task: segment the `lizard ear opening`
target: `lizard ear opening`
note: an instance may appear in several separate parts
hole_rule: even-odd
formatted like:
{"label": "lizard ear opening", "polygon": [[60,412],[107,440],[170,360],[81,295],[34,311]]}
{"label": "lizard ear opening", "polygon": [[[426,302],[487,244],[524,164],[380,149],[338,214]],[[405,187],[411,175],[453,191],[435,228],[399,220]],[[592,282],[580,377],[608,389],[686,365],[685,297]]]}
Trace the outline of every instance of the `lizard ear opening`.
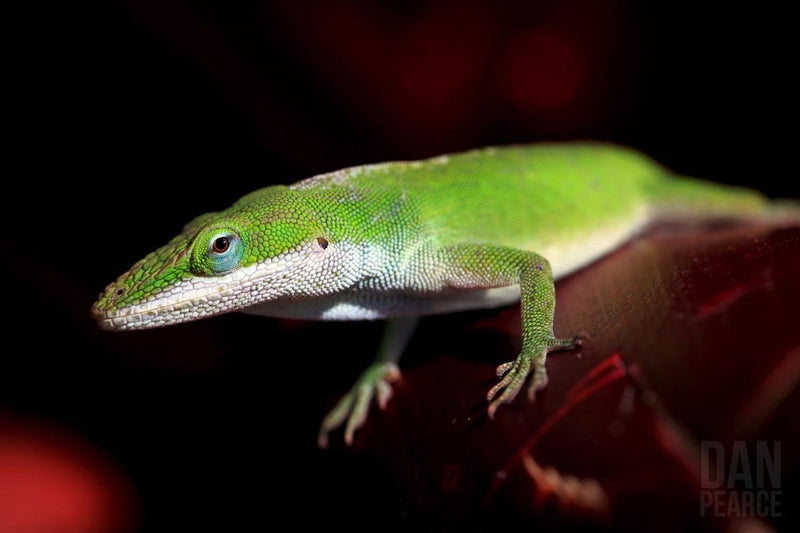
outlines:
{"label": "lizard ear opening", "polygon": [[317,237],[316,240],[319,247],[323,250],[327,249],[328,245],[329,245],[329,241],[323,237]]}

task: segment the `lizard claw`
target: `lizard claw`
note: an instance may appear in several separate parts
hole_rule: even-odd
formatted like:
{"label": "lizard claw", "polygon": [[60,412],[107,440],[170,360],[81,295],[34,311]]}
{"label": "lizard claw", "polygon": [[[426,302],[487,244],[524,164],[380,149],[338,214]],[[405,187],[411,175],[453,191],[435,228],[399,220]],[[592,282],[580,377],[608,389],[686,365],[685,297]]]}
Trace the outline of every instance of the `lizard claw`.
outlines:
{"label": "lizard claw", "polygon": [[515,362],[511,361],[500,365],[497,367],[496,372],[497,377],[502,377],[507,374],[508,371],[513,367]]}
{"label": "lizard claw", "polygon": [[318,447],[327,448],[329,433],[346,423],[344,437],[345,442],[348,446],[352,444],[355,433],[366,421],[372,399],[375,398],[381,410],[385,409],[392,395],[391,383],[399,381],[401,377],[399,369],[395,363],[377,363],[369,367],[363,372],[349,392],[344,396],[323,420],[318,438]]}
{"label": "lizard claw", "polygon": [[536,393],[547,386],[548,380],[545,365],[546,356],[549,351],[562,350],[569,350],[581,345],[586,335],[579,334],[567,339],[557,339],[552,337],[545,342],[545,347],[534,351],[523,351],[516,360],[501,364],[496,369],[496,375],[502,379],[487,393],[487,399],[490,403],[487,412],[488,416],[493,419],[497,410],[501,405],[510,403],[515,399],[530,372],[534,371],[527,393],[530,400],[534,402]]}
{"label": "lizard claw", "polygon": [[[516,360],[500,365],[496,370],[497,375],[502,378],[487,394],[487,399],[490,403],[487,413],[492,420],[497,410],[502,404],[506,404],[511,402],[516,398],[530,371],[531,367],[534,363],[534,357],[525,353],[521,353]],[[540,367],[544,373],[543,359]]]}
{"label": "lizard claw", "polygon": [[549,379],[543,366],[536,368],[532,379],[527,391],[529,401],[535,401],[536,392],[543,389],[547,386]]}

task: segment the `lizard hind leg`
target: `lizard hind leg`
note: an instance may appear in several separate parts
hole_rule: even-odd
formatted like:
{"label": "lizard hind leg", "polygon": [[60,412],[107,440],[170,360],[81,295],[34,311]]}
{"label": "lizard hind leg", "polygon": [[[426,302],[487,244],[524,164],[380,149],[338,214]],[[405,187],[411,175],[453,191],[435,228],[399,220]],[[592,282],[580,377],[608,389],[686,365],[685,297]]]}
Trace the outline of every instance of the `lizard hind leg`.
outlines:
{"label": "lizard hind leg", "polygon": [[376,359],[362,372],[349,392],[343,396],[337,404],[323,420],[318,437],[319,448],[327,448],[329,433],[345,424],[344,440],[348,446],[352,444],[355,433],[366,421],[373,398],[375,398],[381,410],[385,409],[392,395],[391,384],[400,380],[401,375],[397,364],[417,324],[418,318],[393,319],[387,323]]}

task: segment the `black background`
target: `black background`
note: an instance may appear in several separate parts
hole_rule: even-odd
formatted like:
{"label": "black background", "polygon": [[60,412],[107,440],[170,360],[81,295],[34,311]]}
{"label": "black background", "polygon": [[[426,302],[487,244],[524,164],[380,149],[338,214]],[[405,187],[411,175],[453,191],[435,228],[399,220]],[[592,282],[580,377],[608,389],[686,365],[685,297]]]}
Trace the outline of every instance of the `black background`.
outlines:
{"label": "black background", "polygon": [[[420,158],[483,145],[558,139],[602,139],[635,146],[682,173],[753,186],[775,196],[798,196],[790,73],[797,67],[783,13],[713,3],[637,2],[456,2],[322,3],[300,7],[289,2],[130,2],[32,7],[7,19],[14,25],[6,67],[8,156],[4,179],[6,215],[3,261],[6,348],[0,361],[0,412],[70,428],[122,469],[136,492],[138,523],[142,529],[192,530],[204,525],[231,528],[289,513],[302,523],[388,523],[405,516],[390,479],[349,476],[357,455],[339,450],[317,452],[314,441],[321,416],[370,358],[380,331],[376,324],[305,324],[235,315],[157,331],[117,334],[99,331],[87,313],[97,293],[136,259],[167,240],[196,214],[223,208],[250,190],[347,166],[390,159]],[[574,97],[557,104],[516,98],[520,90],[570,82],[561,62],[537,54],[539,70],[515,70],[513,60],[533,50],[525,37],[540,26],[567,36],[578,62]],[[267,496],[266,488],[276,489],[281,498]]]}

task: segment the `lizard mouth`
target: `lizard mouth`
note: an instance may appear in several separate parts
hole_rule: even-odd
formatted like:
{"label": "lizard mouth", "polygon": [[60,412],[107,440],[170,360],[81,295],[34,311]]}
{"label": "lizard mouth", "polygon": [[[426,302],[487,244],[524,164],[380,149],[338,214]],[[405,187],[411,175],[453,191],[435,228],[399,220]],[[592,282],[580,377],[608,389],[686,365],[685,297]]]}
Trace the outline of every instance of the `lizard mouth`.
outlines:
{"label": "lizard mouth", "polygon": [[109,312],[99,308],[96,302],[92,307],[91,312],[91,316],[98,324],[102,329],[110,331],[117,329],[114,324]]}
{"label": "lizard mouth", "polygon": [[91,314],[101,328],[106,330],[115,331],[148,329],[191,321],[233,310],[237,307],[235,295],[248,289],[250,284],[239,285],[242,276],[236,276],[236,279],[202,278],[184,281],[172,286],[167,294],[163,294],[151,300],[126,306],[104,308],[99,301],[92,307]]}
{"label": "lizard mouth", "polygon": [[106,303],[102,298],[92,306],[91,314],[102,329],[113,331],[148,329],[191,321],[248,307],[270,299],[270,287],[276,279],[289,270],[288,262],[276,262],[245,267],[220,277],[196,277],[180,281],[152,299],[147,301],[119,307]]}
{"label": "lizard mouth", "polygon": [[[200,311],[195,300],[187,300],[182,302],[157,306],[150,306],[138,305],[116,309],[102,310],[96,304],[92,307],[91,314],[101,328],[110,331],[135,330],[148,329],[170,324],[192,320],[194,318],[181,318],[184,312],[194,309]],[[214,313],[198,313],[197,319]]]}

